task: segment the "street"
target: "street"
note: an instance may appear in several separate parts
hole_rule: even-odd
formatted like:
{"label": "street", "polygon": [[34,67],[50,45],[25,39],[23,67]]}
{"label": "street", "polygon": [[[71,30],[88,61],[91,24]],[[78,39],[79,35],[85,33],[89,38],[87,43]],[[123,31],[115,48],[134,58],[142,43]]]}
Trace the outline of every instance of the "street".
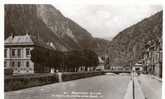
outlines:
{"label": "street", "polygon": [[[119,75],[113,74],[108,74],[106,75],[93,77],[82,79],[65,82],[52,84],[48,85],[30,88],[25,89],[16,91],[8,92],[5,93],[5,99],[124,99],[124,98],[127,93],[128,96],[129,92],[128,91],[129,83],[131,80],[131,76],[128,74],[117,74]],[[145,99],[162,99],[160,98],[161,92],[161,83],[156,81],[153,79],[157,85],[155,86],[152,81],[145,81],[147,76],[142,75],[138,77],[137,78],[137,82],[139,82],[142,88],[141,89],[143,90],[143,94],[148,98]]]}

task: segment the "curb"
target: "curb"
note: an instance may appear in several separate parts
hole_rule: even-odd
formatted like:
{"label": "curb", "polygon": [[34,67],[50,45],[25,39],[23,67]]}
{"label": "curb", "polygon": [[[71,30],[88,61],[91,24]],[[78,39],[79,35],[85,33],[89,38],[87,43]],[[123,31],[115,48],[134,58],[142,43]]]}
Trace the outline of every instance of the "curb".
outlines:
{"label": "curb", "polygon": [[132,80],[130,80],[125,94],[124,97],[124,99],[132,99],[133,95],[132,89],[133,91],[132,84]]}
{"label": "curb", "polygon": [[[134,87],[135,85],[134,89],[135,95],[135,99],[145,99],[145,97],[141,88],[141,87],[136,78],[134,78]],[[133,80],[130,80],[130,81],[127,88],[126,92],[123,99],[133,99]]]}

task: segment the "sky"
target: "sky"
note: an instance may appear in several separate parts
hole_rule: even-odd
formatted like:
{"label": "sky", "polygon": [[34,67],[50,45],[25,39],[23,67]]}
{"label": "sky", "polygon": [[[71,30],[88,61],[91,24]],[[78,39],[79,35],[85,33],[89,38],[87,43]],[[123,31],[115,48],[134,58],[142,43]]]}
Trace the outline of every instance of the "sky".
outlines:
{"label": "sky", "polygon": [[119,5],[101,4],[82,4],[84,3],[78,4],[69,4],[57,2],[53,4],[55,8],[59,9],[65,17],[67,17],[71,19],[87,30],[88,32],[92,34],[92,36],[97,37],[108,39],[110,40],[111,39],[116,36],[119,32],[136,23],[142,20],[143,19],[148,17],[152,15],[161,10],[162,10],[162,6],[158,5]]}

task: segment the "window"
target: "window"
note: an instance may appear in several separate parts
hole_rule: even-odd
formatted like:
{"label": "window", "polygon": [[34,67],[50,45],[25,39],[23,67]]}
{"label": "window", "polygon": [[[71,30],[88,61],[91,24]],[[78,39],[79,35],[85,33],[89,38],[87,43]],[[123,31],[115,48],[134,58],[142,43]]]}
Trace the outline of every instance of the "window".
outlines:
{"label": "window", "polygon": [[19,63],[18,61],[18,67],[22,66],[21,65],[20,61]]}
{"label": "window", "polygon": [[7,67],[7,62],[5,60],[4,65],[4,67]]}
{"label": "window", "polygon": [[29,62],[27,60],[26,65],[26,67],[29,67]]}
{"label": "window", "polygon": [[28,48],[26,48],[26,56],[30,55],[30,49]]}
{"label": "window", "polygon": [[12,56],[15,56],[15,49],[12,49]]}
{"label": "window", "polygon": [[6,59],[7,55],[7,49],[5,49],[4,56]]}
{"label": "window", "polygon": [[17,56],[20,57],[21,57],[21,49],[18,49],[17,52]]}

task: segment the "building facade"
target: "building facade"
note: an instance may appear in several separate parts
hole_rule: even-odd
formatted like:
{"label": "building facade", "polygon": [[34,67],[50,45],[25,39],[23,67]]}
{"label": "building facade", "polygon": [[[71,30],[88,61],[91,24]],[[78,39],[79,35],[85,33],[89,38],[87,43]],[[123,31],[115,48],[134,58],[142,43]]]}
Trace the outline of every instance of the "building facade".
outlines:
{"label": "building facade", "polygon": [[27,34],[26,35],[16,36],[12,35],[8,37],[5,41],[4,48],[4,68],[7,69],[12,69],[14,75],[15,74],[32,74],[36,72],[37,72],[36,66],[38,65],[34,63],[31,60],[31,53],[30,51],[36,47],[40,46],[42,48],[43,45],[45,47],[43,43],[42,43],[38,40]]}
{"label": "building facade", "polygon": [[143,57],[144,71],[145,69],[146,73],[152,74],[159,77],[162,77],[162,39],[157,40],[159,41],[154,41],[152,40],[147,42],[145,46],[145,49]]}

